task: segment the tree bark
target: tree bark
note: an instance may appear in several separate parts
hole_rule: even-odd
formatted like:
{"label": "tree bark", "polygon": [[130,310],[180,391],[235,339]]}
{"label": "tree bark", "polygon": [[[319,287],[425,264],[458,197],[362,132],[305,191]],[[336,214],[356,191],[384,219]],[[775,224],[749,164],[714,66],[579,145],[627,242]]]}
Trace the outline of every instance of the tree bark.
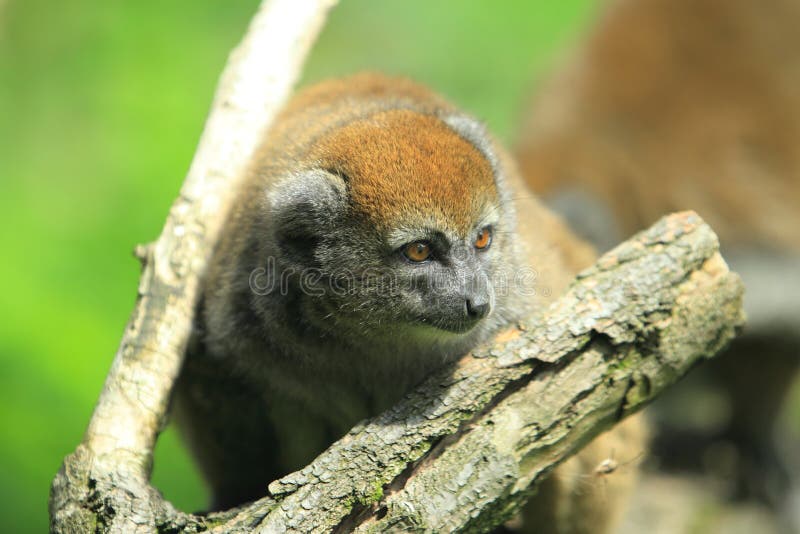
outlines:
{"label": "tree bark", "polygon": [[546,312],[498,336],[496,340],[434,376],[392,410],[358,426],[303,470],[270,484],[267,497],[243,508],[204,516],[179,512],[148,483],[157,434],[165,422],[170,390],[181,365],[191,327],[200,279],[234,191],[255,145],[292,86],[331,0],[275,0],[264,3],[225,71],[192,167],[158,241],[139,250],[144,266],[137,304],[82,443],[65,461],[51,486],[51,529],[56,532],[200,532],[379,530],[402,527],[431,531],[482,530],[508,519],[552,468],[617,421],[642,407],[699,361],[717,352],[742,324],[741,283],[720,258],[715,234],[693,213],[674,214],[610,252],[578,277],[566,294]]}

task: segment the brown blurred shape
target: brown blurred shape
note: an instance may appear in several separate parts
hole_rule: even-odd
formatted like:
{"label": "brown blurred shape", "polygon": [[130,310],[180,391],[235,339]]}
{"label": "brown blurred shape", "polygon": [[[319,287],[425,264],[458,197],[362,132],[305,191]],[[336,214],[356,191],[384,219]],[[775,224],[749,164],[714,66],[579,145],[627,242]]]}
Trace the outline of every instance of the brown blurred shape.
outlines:
{"label": "brown blurred shape", "polygon": [[529,184],[568,219],[574,228],[603,250],[669,212],[694,208],[721,236],[723,254],[744,277],[750,325],[745,334],[724,356],[704,367],[705,376],[673,395],[685,407],[693,389],[716,388],[726,399],[728,414],[723,426],[698,433],[690,429],[661,425],[654,447],[664,462],[682,468],[701,468],[702,456],[722,441],[735,444],[739,462],[730,496],[757,499],[780,508],[790,482],[772,439],[773,428],[800,361],[800,3],[796,0],[620,0],[606,3],[598,20],[561,69],[539,87],[526,114],[516,153]]}

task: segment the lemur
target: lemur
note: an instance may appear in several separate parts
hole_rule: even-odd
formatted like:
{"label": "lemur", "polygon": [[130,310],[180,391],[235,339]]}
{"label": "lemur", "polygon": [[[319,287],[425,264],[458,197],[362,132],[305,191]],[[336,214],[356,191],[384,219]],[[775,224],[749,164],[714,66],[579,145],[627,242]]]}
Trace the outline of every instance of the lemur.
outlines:
{"label": "lemur", "polygon": [[[301,92],[287,104],[256,153],[204,279],[195,340],[179,379],[175,402],[176,418],[213,491],[213,509],[229,507],[264,496],[269,481],[301,468],[359,421],[384,411],[429,374],[449,364],[504,327],[548,305],[593,257],[593,250],[577,238],[526,189],[506,151],[496,143],[481,124],[429,90],[406,79],[366,74],[321,83]],[[642,451],[644,435],[637,418],[630,418],[559,469],[534,500],[538,525],[563,532],[577,524],[594,533],[613,526],[624,507],[634,474],[616,474],[613,483],[590,491],[577,483],[612,451]],[[524,267],[534,268],[540,291],[520,291],[512,276]]]}
{"label": "lemur", "polygon": [[743,337],[678,388],[655,403],[655,414],[667,414],[666,406],[703,382],[704,391],[717,391],[729,404],[728,420],[698,432],[682,422],[680,410],[662,421],[654,443],[663,465],[698,468],[707,446],[723,442],[734,443],[738,456],[733,495],[758,498],[780,507],[790,481],[772,442],[775,425],[800,363],[800,82],[800,4],[793,0],[617,0],[608,2],[580,44],[555,73],[540,84],[529,107],[515,153],[528,184],[571,223],[571,227],[602,250],[616,243],[622,236],[640,230],[671,211],[694,209],[720,236],[723,256],[744,279],[747,323]]}

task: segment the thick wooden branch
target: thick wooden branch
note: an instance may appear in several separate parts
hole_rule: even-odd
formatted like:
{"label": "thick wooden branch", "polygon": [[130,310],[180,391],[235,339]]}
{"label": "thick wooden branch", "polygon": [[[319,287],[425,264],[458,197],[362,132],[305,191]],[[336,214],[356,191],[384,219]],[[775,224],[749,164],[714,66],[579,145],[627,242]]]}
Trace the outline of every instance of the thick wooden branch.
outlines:
{"label": "thick wooden branch", "polygon": [[598,434],[647,403],[703,359],[714,354],[731,340],[742,321],[742,284],[719,257],[717,236],[693,212],[672,215],[602,257],[593,267],[581,274],[562,298],[543,315],[500,335],[494,344],[481,348],[431,379],[392,410],[356,428],[302,470],[269,485],[269,497],[250,506],[244,513],[247,518],[259,517],[257,524],[264,532],[380,531],[402,527],[427,531],[484,530],[511,517],[546,473]]}
{"label": "thick wooden branch", "polygon": [[181,364],[191,326],[199,280],[226,213],[230,197],[256,143],[292,85],[332,0],[273,0],[264,4],[226,69],[193,165],[158,242],[139,251],[144,263],[138,302],[84,438],[53,481],[50,508],[53,532],[113,531],[264,532],[349,530],[374,531],[403,526],[439,531],[492,526],[510,515],[548,471],[591,438],[646,403],[701,359],[714,353],[731,338],[741,322],[741,285],[719,256],[716,236],[695,214],[673,215],[601,258],[594,267],[580,275],[567,293],[547,312],[510,331],[431,379],[389,412],[354,429],[304,469],[271,484],[266,498],[243,508],[205,516],[176,511],[148,482],[154,444],[165,417],[170,390]]}

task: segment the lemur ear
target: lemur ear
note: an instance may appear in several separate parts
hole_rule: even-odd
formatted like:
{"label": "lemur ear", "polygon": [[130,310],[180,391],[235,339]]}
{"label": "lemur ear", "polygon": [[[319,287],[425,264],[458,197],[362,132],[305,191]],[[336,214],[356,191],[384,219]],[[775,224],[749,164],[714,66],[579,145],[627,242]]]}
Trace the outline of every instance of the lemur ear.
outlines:
{"label": "lemur ear", "polygon": [[461,114],[450,114],[442,117],[443,122],[464,139],[469,142],[481,152],[490,164],[497,174],[499,164],[497,156],[490,140],[490,136],[484,124],[469,116]]}
{"label": "lemur ear", "polygon": [[342,178],[320,169],[315,169],[288,177],[280,182],[269,194],[268,199],[270,205],[271,221],[277,243],[286,259],[304,267],[315,266],[314,254],[322,234],[331,227],[344,211],[346,204],[346,188]]}
{"label": "lemur ear", "polygon": [[450,113],[441,117],[442,121],[450,127],[453,131],[475,147],[484,156],[491,166],[501,200],[501,205],[505,214],[507,226],[512,221],[516,220],[514,213],[514,200],[511,195],[511,189],[508,185],[506,174],[509,170],[506,165],[502,164],[497,151],[501,150],[494,142],[485,125],[474,118],[460,113]]}
{"label": "lemur ear", "polygon": [[[496,147],[485,125],[474,118],[467,115],[456,113],[451,113],[440,118],[446,124],[457,134],[476,148],[486,159],[492,168],[495,180],[500,190],[501,195],[505,195],[505,192],[509,190],[505,183],[504,169],[501,164],[496,151]],[[504,200],[504,205],[510,206],[513,203],[509,195]]]}

